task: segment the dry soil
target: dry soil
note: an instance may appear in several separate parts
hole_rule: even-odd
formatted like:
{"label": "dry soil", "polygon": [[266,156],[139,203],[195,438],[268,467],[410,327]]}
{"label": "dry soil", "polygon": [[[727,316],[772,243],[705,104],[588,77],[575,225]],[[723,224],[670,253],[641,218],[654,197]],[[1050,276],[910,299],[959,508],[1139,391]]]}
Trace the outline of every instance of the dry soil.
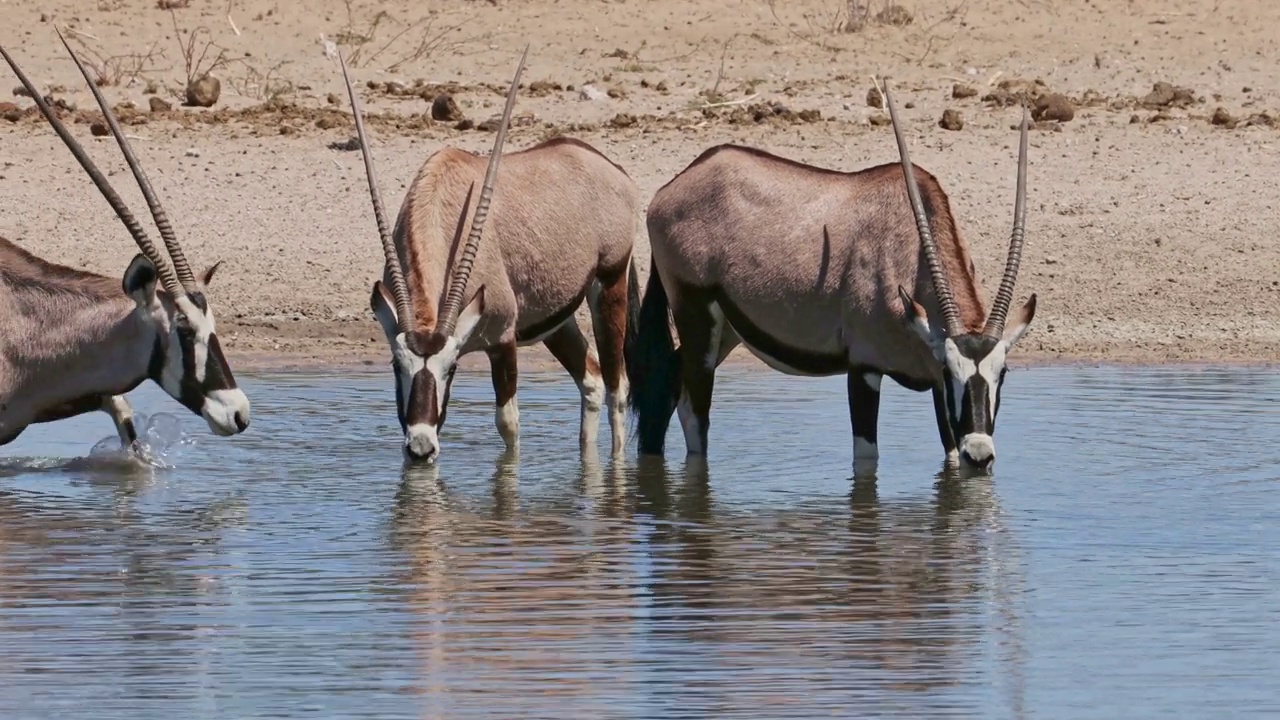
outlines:
{"label": "dry soil", "polygon": [[[382,264],[359,153],[346,144],[352,135],[337,64],[324,50],[328,39],[350,56],[370,121],[385,200],[393,213],[416,169],[430,152],[447,144],[487,153],[494,133],[430,120],[430,99],[446,90],[475,125],[498,113],[505,84],[525,43],[531,51],[508,148],[515,149],[560,132],[579,136],[624,165],[648,195],[709,146],[728,141],[751,144],[803,161],[848,171],[897,159],[891,132],[868,93],[876,77],[891,77],[908,127],[913,159],[941,177],[991,294],[1000,275],[1011,220],[1020,96],[1040,103],[1031,143],[1029,238],[1017,295],[1039,294],[1039,311],[1017,358],[1071,361],[1273,361],[1280,357],[1280,250],[1273,238],[1280,198],[1280,4],[1258,0],[962,0],[883,2],[849,8],[844,0],[618,0],[441,0],[430,2],[195,0],[170,11],[155,0],[0,0],[0,40],[37,84],[70,106],[75,130],[136,210],[146,209],[112,141],[91,134],[93,101],[53,30],[57,25],[101,71],[109,98],[137,106],[121,116],[195,263],[224,262],[210,293],[223,341],[236,366],[386,362],[386,348],[367,308],[368,291]],[[12,81],[0,91],[0,234],[50,259],[113,275],[122,273],[135,248],[91,183]],[[188,70],[184,47],[221,82],[221,97],[211,109],[182,105]],[[648,241],[640,236],[637,253],[647,276]],[[543,351],[530,349],[526,361],[545,362]],[[152,113],[152,97],[173,105]]]}

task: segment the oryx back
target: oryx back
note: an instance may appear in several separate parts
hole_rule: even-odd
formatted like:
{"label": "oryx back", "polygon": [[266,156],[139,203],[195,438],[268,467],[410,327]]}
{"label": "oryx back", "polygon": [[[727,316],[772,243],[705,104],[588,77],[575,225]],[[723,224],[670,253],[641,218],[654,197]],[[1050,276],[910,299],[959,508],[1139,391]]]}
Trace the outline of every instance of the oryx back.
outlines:
{"label": "oryx back", "polygon": [[[625,172],[591,147],[574,139],[558,138],[503,156],[487,222],[485,242],[480,243],[469,285],[485,288],[485,319],[463,348],[463,353],[497,344],[513,325],[520,344],[534,343],[559,326],[582,302],[600,267],[625,269],[639,225],[641,208],[638,188]],[[394,238],[411,296],[417,329],[434,329],[449,275],[465,238],[460,220],[473,214],[488,159],[456,148],[443,148],[430,156],[414,179],[396,222]]]}
{"label": "oryx back", "polygon": [[[926,383],[938,376],[937,364],[904,321],[895,288],[908,287],[932,313],[938,308],[898,164],[884,165],[849,173],[807,166],[752,148],[724,144],[710,149],[655,194],[647,214],[654,261],[674,307],[679,305],[681,291],[708,290],[725,318],[753,353],[780,370],[809,375],[844,374],[852,367],[866,366]],[[968,252],[953,223],[947,199],[933,176],[918,167],[916,172],[943,262],[954,281],[954,293],[966,324],[981,329],[984,309]]]}

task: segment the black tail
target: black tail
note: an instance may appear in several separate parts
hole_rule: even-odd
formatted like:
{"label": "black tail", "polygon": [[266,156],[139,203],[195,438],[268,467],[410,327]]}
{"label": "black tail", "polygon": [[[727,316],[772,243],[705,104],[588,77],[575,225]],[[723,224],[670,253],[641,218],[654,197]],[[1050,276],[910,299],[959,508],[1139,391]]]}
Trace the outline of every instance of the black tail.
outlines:
{"label": "black tail", "polygon": [[[629,310],[626,353],[626,366],[630,387],[629,404],[637,419],[638,450],[642,454],[663,454],[666,434],[679,392],[680,366],[678,351],[675,347],[668,319],[669,300],[655,266],[651,263],[650,273],[643,300],[639,302],[638,280],[633,272],[628,301],[639,311]],[[632,331],[631,313],[635,311],[635,327]]]}

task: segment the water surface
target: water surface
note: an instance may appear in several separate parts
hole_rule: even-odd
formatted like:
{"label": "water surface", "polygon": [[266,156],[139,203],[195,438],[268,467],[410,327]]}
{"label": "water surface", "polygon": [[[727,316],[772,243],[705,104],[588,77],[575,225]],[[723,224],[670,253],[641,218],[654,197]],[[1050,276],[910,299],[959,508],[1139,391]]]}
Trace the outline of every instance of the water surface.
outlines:
{"label": "water surface", "polygon": [[875,479],[853,479],[844,379],[797,379],[751,370],[723,370],[718,377],[707,468],[686,467],[675,422],[665,462],[615,461],[577,452],[577,396],[570,380],[556,373],[525,373],[521,379],[522,450],[517,458],[502,452],[487,373],[459,375],[438,470],[403,467],[389,373],[244,377],[254,408],[253,426],[243,437],[219,439],[150,384],[131,396],[139,411],[177,416],[186,435],[165,457],[171,468],[141,470],[87,455],[112,428],[104,414],[33,428],[6,449],[0,465],[0,718],[365,718],[1264,717],[1280,713],[1280,413],[1280,374],[1256,369],[1035,368],[1010,373],[997,435],[1000,458],[994,478],[940,479],[941,457],[929,397],[886,385],[881,415],[881,462]]}

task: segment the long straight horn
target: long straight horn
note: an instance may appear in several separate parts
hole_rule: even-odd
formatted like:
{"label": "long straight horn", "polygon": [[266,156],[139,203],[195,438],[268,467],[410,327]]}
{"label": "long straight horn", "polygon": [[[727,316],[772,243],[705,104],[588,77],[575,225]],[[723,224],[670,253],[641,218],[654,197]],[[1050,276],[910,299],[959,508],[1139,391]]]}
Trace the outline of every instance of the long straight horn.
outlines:
{"label": "long straight horn", "polygon": [[455,269],[440,315],[441,319],[438,331],[447,337],[453,332],[463,301],[492,198],[497,171],[517,92],[520,78],[526,62],[529,47],[526,45],[508,92],[503,115],[489,160],[481,191],[471,223],[470,232]]}
{"label": "long straight horn", "polygon": [[106,178],[62,123],[38,90],[4,48],[0,45],[0,53],[33,99],[46,119],[87,173],[129,231],[145,257],[154,264],[164,288],[176,297],[180,291],[179,283],[170,266],[159,253],[144,229]]}
{"label": "long straight horn", "polygon": [[397,311],[397,323],[401,333],[410,331],[413,316],[403,270],[386,221],[384,208],[381,200],[373,162],[366,135],[359,100],[350,80],[342,54],[340,50],[338,54],[344,80],[351,104],[359,144],[361,148],[377,226],[384,253],[386,271],[391,279],[391,288]]}
{"label": "long straight horn", "polygon": [[1024,242],[1026,210],[1026,183],[1028,168],[1028,110],[1024,104],[1020,133],[1020,141],[1014,216],[1014,221],[1004,275],[983,332],[988,337],[999,339],[1003,334],[1016,282]]}
{"label": "long straight horn", "polygon": [[80,70],[103,113],[107,123],[121,150],[144,196],[172,262],[178,279],[185,290],[194,290],[196,282],[193,273],[177,240],[176,235],[162,206],[107,102],[88,70],[76,54],[60,31],[55,26],[55,31]]}
{"label": "long straight horn", "polygon": [[935,244],[921,198],[905,140],[887,81],[883,83],[883,94],[889,110],[906,182],[909,198],[935,291],[943,312],[947,335],[953,337],[963,334],[963,329],[959,323],[958,312],[950,288],[948,280],[939,262]]}

